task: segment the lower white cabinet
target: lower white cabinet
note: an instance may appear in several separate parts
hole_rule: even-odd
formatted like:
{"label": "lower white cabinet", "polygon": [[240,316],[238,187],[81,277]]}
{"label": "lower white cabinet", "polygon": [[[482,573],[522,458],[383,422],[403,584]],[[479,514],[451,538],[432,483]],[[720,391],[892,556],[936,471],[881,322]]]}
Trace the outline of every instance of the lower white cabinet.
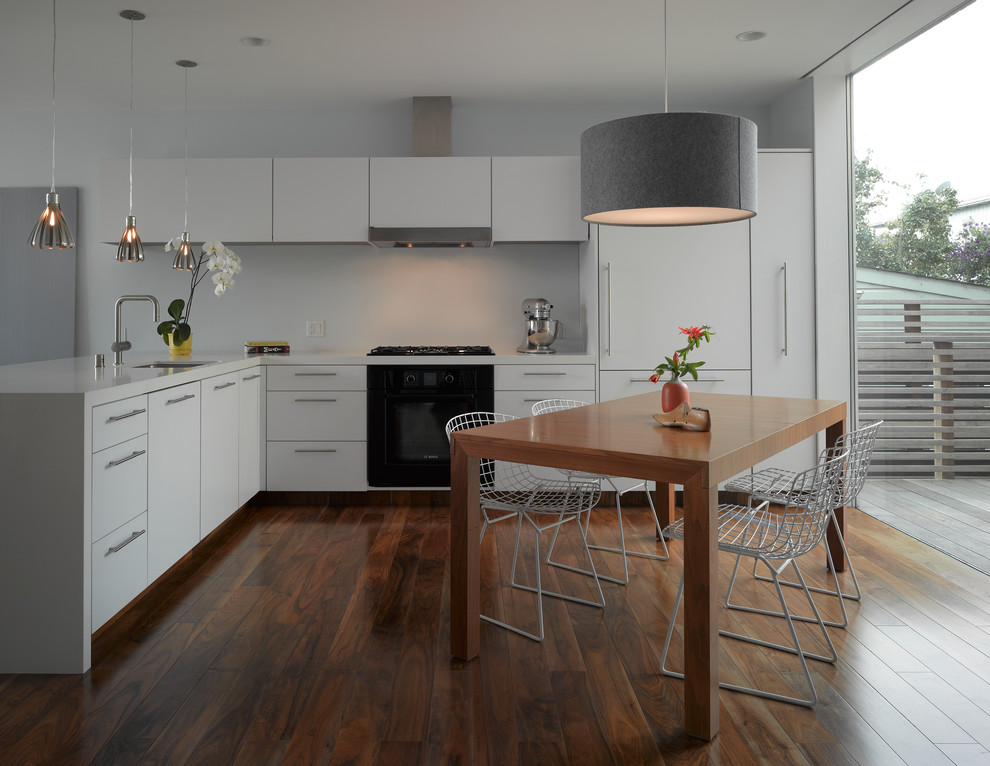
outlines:
{"label": "lower white cabinet", "polygon": [[93,454],[92,469],[93,505],[92,539],[99,539],[129,519],[146,510],[148,485],[147,480],[148,460],[147,456],[148,438],[145,433],[122,443]]}
{"label": "lower white cabinet", "polygon": [[239,415],[238,386],[240,373],[235,372],[202,380],[201,445],[203,460],[200,487],[200,537],[205,537],[230,516],[238,507],[239,432],[238,427]]}
{"label": "lower white cabinet", "polygon": [[532,413],[532,408],[535,403],[547,399],[564,399],[581,401],[587,403],[595,403],[595,390],[560,390],[504,391],[496,391],[494,396],[495,400],[495,411],[520,417],[529,417]]}
{"label": "lower white cabinet", "polygon": [[365,441],[323,441],[305,442],[299,441],[283,442],[269,441],[268,446],[268,488],[272,490],[295,491],[363,491],[367,489],[367,450]]}
{"label": "lower white cabinet", "polygon": [[94,631],[105,623],[123,607],[144,590],[148,582],[147,568],[148,560],[148,513],[143,513],[93,543],[92,548],[92,627]]}
{"label": "lower white cabinet", "polygon": [[590,364],[571,364],[517,364],[495,365],[495,408],[497,412],[523,417],[531,416],[533,404],[542,400],[555,398],[576,400],[592,403],[596,401],[595,390],[595,366]]}
{"label": "lower white cabinet", "polygon": [[149,394],[149,451],[151,468],[148,479],[148,581],[154,581],[200,541],[200,412],[201,408],[200,381]]}
{"label": "lower white cabinet", "polygon": [[263,433],[264,375],[266,370],[262,367],[245,370],[240,373],[238,400],[239,407],[238,438],[238,507],[242,506],[264,487],[263,479],[264,451],[262,447],[264,439]]}
{"label": "lower white cabinet", "polygon": [[[601,401],[607,401],[652,392],[656,392],[658,409],[660,400],[660,393],[663,383],[653,383],[649,378],[650,372],[636,371],[616,371],[610,370],[600,372],[600,381]],[[750,370],[699,370],[699,381],[694,381],[689,378],[685,381],[692,392],[739,394],[751,394]]]}

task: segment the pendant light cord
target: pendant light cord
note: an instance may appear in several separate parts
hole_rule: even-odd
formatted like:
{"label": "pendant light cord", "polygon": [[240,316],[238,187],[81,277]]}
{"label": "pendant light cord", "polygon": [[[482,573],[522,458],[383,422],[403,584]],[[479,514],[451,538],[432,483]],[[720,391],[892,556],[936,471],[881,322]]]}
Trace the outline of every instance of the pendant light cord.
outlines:
{"label": "pendant light cord", "polygon": [[664,113],[668,113],[668,73],[667,28],[667,0],[663,1],[663,39],[664,61]]}
{"label": "pendant light cord", "polygon": [[183,231],[188,233],[188,68],[184,66],[184,149],[185,153],[184,168],[184,224]]}
{"label": "pendant light cord", "polygon": [[55,87],[56,57],[56,39],[57,35],[56,24],[56,0],[52,0],[53,31],[52,74],[52,163],[51,186],[51,192],[55,194],[55,133],[56,129],[55,108],[55,95],[56,91]]}
{"label": "pendant light cord", "polygon": [[129,159],[129,215],[133,217],[133,83],[134,61],[134,19],[131,19],[130,52],[130,85],[129,108],[129,132],[130,136]]}

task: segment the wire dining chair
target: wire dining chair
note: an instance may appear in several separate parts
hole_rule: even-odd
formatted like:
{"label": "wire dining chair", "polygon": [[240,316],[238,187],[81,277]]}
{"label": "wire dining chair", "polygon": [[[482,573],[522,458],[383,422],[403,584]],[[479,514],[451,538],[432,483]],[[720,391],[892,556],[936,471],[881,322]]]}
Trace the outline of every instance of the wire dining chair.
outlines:
{"label": "wire dining chair", "polygon": [[[620,584],[627,584],[629,579],[628,556],[635,556],[657,560],[669,560],[669,553],[663,536],[658,534],[658,540],[663,549],[662,554],[629,550],[625,543],[625,532],[622,520],[621,496],[637,489],[645,492],[654,523],[655,530],[659,533],[660,527],[652,496],[645,481],[640,482],[630,487],[620,490],[614,481],[615,477],[609,475],[562,469],[555,469],[568,476],[569,480],[584,481],[607,482],[616,493],[616,508],[619,538],[619,548],[588,543],[589,549],[621,554],[623,571],[622,579],[600,574],[598,578]],[[532,412],[534,416],[588,405],[588,403],[578,400],[554,398],[533,403]],[[586,537],[590,521],[590,512],[584,519],[584,527]],[[548,560],[554,547],[552,542],[547,562],[557,566],[567,566]]]}
{"label": "wire dining chair", "polygon": [[[535,633],[485,614],[480,615],[482,619],[536,641],[542,641],[544,637],[543,597],[548,596],[597,607],[604,607],[604,597],[579,518],[596,505],[601,497],[601,488],[596,482],[581,482],[545,479],[534,474],[528,465],[483,458],[480,467],[480,499],[483,516],[482,537],[492,523],[515,517],[517,521],[510,579],[511,586],[537,594],[537,629]],[[592,600],[545,589],[542,582],[540,540],[542,533],[553,530],[555,539],[560,526],[575,521],[589,568],[569,567],[573,571],[592,577],[597,598]],[[455,416],[446,425],[447,437],[460,430],[499,423],[517,419],[513,415],[479,411]],[[535,586],[517,581],[517,565],[524,522],[532,530],[534,550],[533,566]]]}

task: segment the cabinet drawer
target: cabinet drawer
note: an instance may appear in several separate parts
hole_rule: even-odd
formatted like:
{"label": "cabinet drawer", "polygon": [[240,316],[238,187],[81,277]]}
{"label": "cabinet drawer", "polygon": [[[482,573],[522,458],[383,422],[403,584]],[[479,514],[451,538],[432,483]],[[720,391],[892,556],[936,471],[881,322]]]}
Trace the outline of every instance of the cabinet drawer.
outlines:
{"label": "cabinet drawer", "polygon": [[310,440],[365,440],[367,427],[366,396],[364,392],[347,391],[322,393],[318,392],[277,391],[267,394],[267,439],[275,441]]}
{"label": "cabinet drawer", "polygon": [[128,440],[138,435],[147,433],[147,396],[137,396],[93,408],[92,434],[93,438],[92,451],[97,452],[115,444]]}
{"label": "cabinet drawer", "polygon": [[339,390],[362,391],[367,390],[366,365],[314,365],[308,366],[292,365],[290,366],[270,366],[267,371],[267,390],[272,391],[322,391]]}
{"label": "cabinet drawer", "polygon": [[92,544],[92,628],[94,632],[142,591],[147,586],[147,515],[142,513]]}
{"label": "cabinet drawer", "polygon": [[495,391],[495,408],[497,412],[514,415],[518,417],[529,417],[532,413],[532,407],[536,402],[553,398],[579,400],[588,403],[595,403],[595,390],[540,390],[538,391]]}
{"label": "cabinet drawer", "polygon": [[595,390],[595,365],[562,365],[556,364],[540,365],[520,364],[518,365],[495,365],[495,390]]}
{"label": "cabinet drawer", "polygon": [[[649,379],[649,373],[638,371],[601,371],[601,402],[655,391],[657,395],[658,406],[662,383],[652,383]],[[699,370],[699,381],[686,380],[691,391],[750,395],[750,370],[719,370]]]}
{"label": "cabinet drawer", "polygon": [[366,442],[317,442],[269,442],[267,446],[267,490],[272,491],[367,491]]}
{"label": "cabinet drawer", "polygon": [[122,444],[116,445],[93,455],[92,470],[92,540],[98,540],[128,520],[147,510],[147,435],[142,435]]}

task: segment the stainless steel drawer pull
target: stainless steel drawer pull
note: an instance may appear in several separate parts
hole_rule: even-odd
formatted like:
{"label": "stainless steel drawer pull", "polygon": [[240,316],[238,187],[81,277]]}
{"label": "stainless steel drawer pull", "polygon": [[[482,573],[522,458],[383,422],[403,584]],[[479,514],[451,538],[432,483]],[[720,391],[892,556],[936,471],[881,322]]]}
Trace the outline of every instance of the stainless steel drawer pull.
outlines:
{"label": "stainless steel drawer pull", "polygon": [[293,400],[296,402],[330,402],[330,403],[339,401],[335,398],[297,398]]}
{"label": "stainless steel drawer pull", "polygon": [[299,453],[335,453],[338,451],[335,449],[331,449],[295,449],[294,452]]}
{"label": "stainless steel drawer pull", "polygon": [[166,406],[179,403],[195,398],[196,394],[188,394],[181,397],[175,399],[171,399],[166,401]]}
{"label": "stainless steel drawer pull", "polygon": [[647,378],[630,378],[629,381],[631,383],[649,383],[654,382]]}
{"label": "stainless steel drawer pull", "polygon": [[227,388],[236,385],[236,382],[227,382],[227,383],[216,385],[214,387],[214,391],[219,390]]}
{"label": "stainless steel drawer pull", "polygon": [[137,409],[123,415],[112,416],[107,419],[107,422],[115,422],[135,416],[146,412],[146,409]]}
{"label": "stainless steel drawer pull", "polygon": [[138,457],[145,454],[147,450],[142,450],[138,451],[134,451],[131,455],[114,461],[110,461],[107,465],[107,469],[108,468],[116,467],[122,464]]}
{"label": "stainless steel drawer pull", "polygon": [[254,374],[252,375],[246,376],[241,379],[246,381],[250,380],[253,380],[261,377],[260,374]]}
{"label": "stainless steel drawer pull", "polygon": [[523,375],[526,376],[564,376],[568,374],[565,372],[524,372]]}
{"label": "stainless steel drawer pull", "polygon": [[544,399],[540,398],[527,398],[522,400],[524,403],[535,402],[544,401]]}
{"label": "stainless steel drawer pull", "polygon": [[335,376],[338,374],[334,372],[298,372],[293,374],[298,377],[313,376]]}
{"label": "stainless steel drawer pull", "polygon": [[110,555],[116,553],[146,533],[146,530],[142,529],[142,530],[134,532],[125,540],[117,545],[110,547],[105,555]]}

